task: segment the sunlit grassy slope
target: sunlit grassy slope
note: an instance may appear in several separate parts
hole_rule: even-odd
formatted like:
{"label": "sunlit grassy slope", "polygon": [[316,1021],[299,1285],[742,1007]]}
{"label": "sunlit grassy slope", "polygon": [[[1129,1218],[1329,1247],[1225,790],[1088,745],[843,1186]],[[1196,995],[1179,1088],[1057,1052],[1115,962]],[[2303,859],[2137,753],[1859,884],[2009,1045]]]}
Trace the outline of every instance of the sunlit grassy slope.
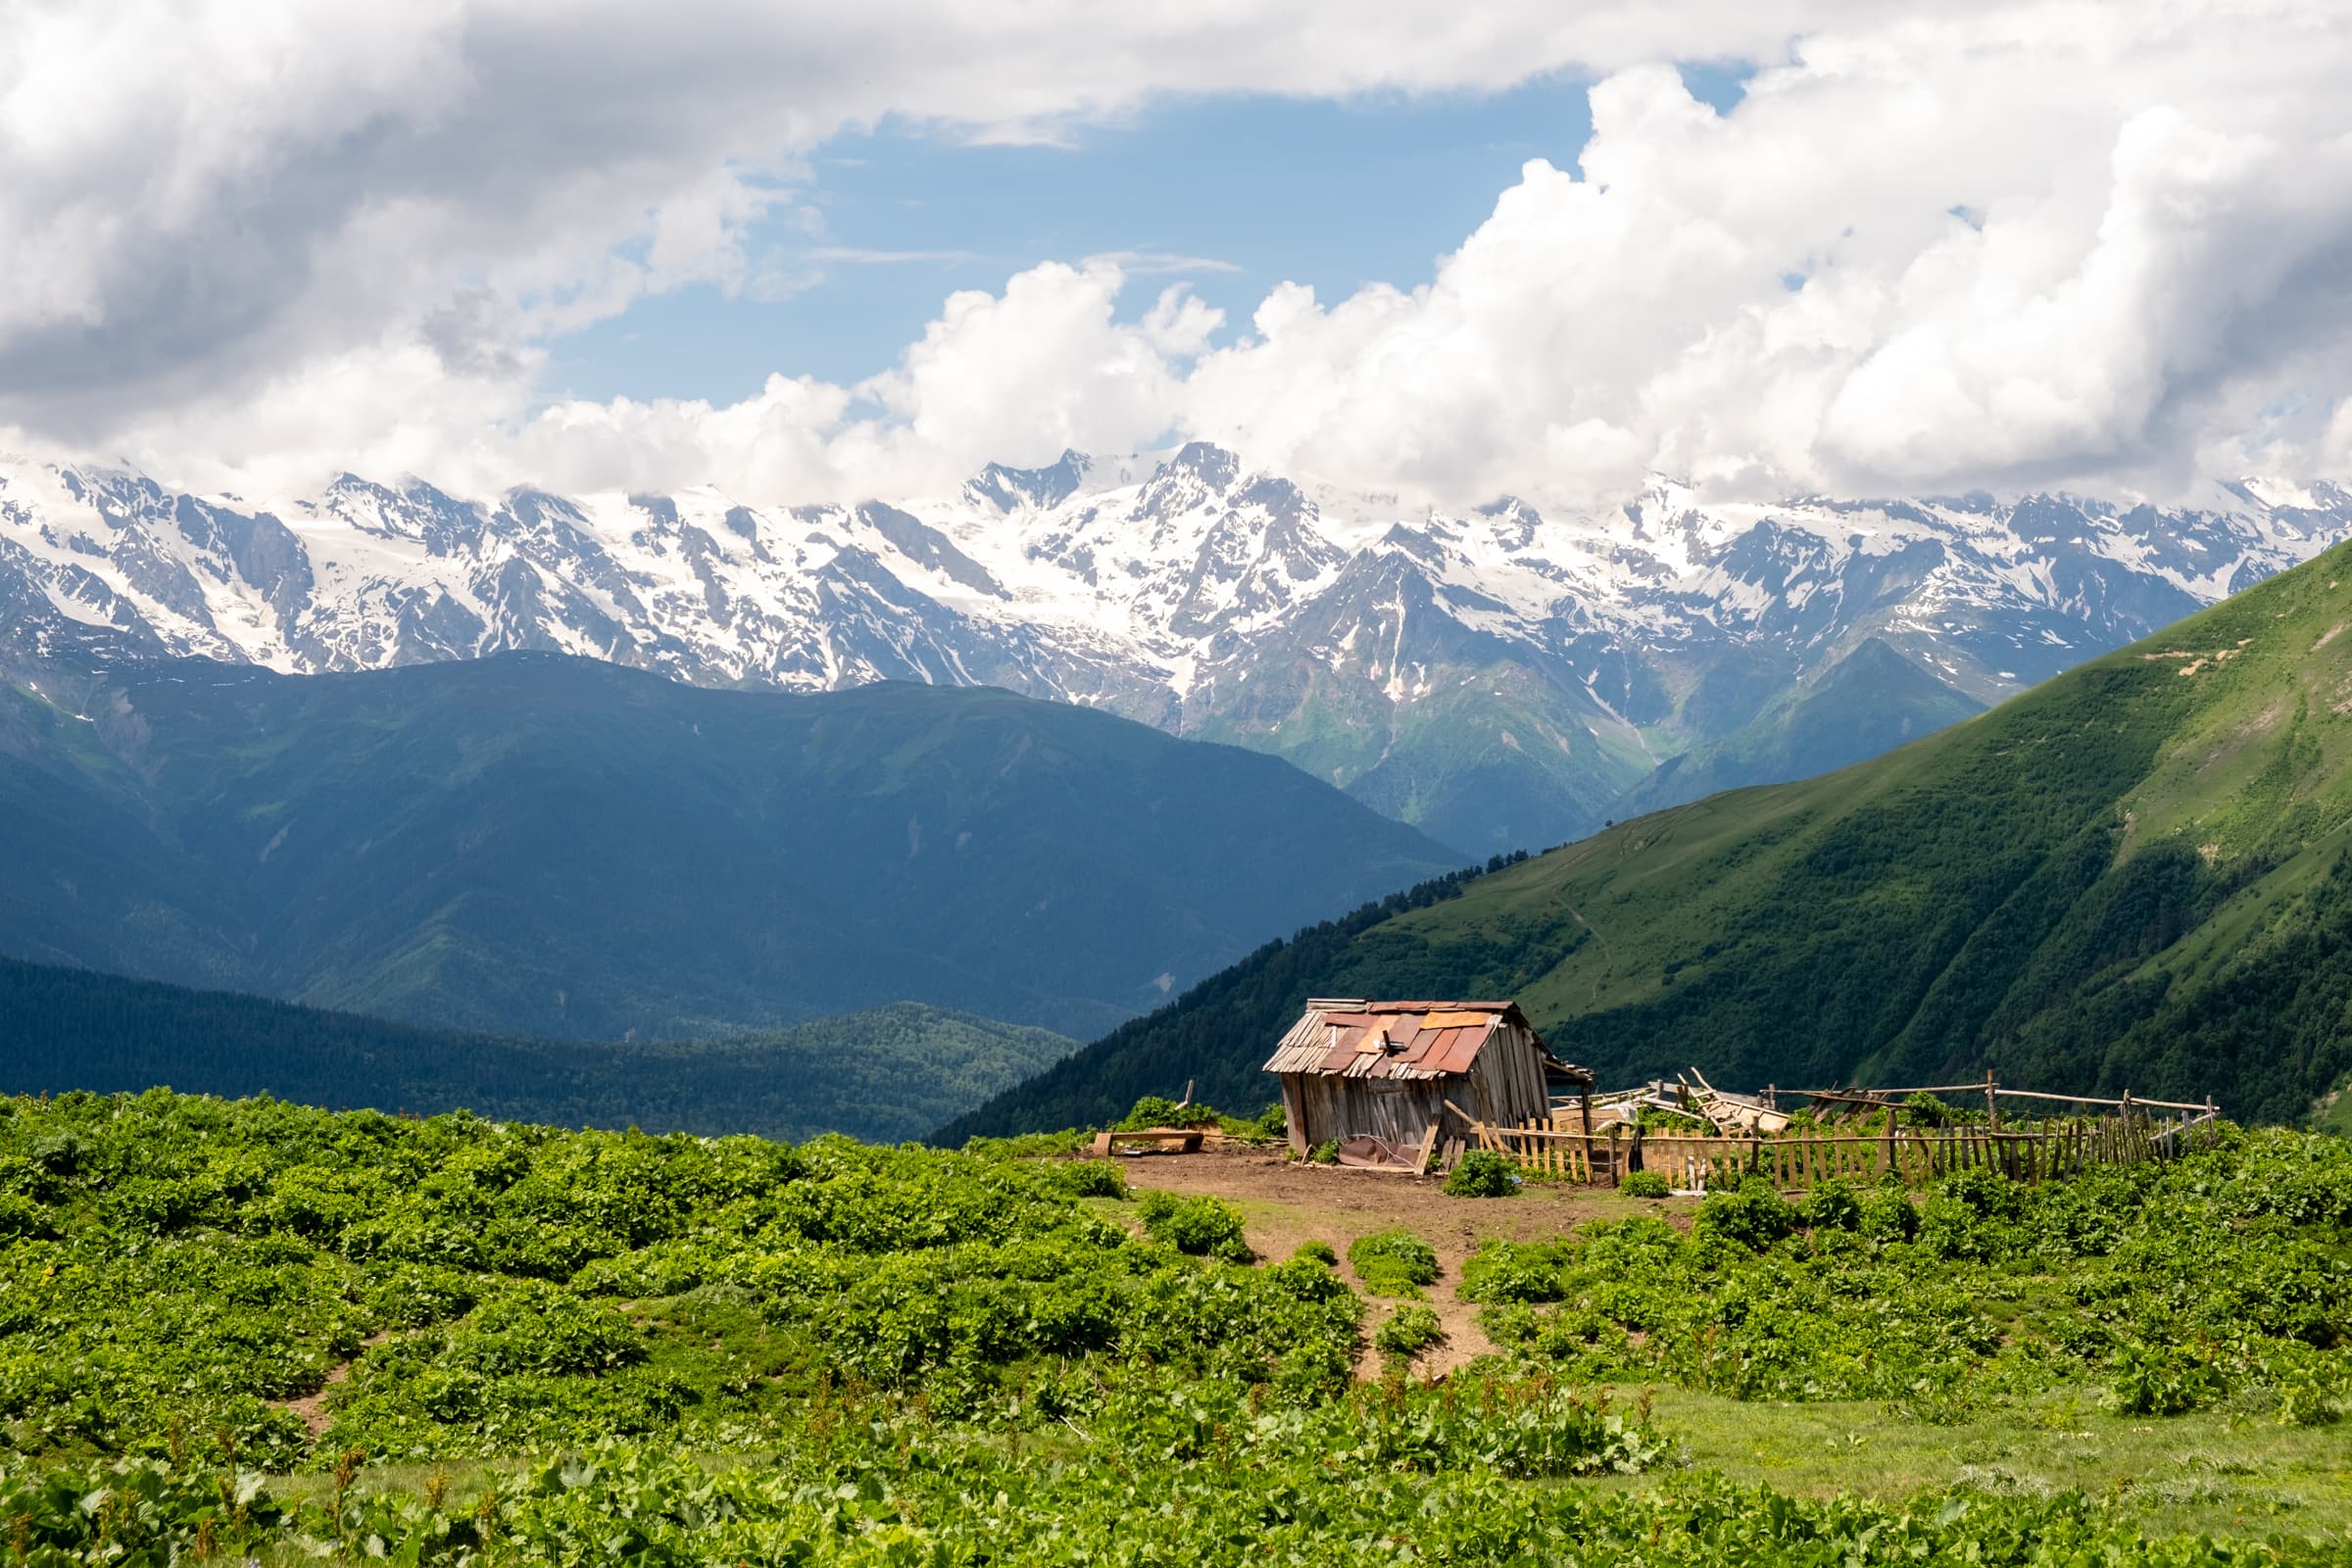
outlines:
{"label": "sunlit grassy slope", "polygon": [[[1914,1083],[1994,1067],[2010,1083],[2220,1100],[2238,1116],[2293,1118],[2352,1065],[2352,883],[2344,859],[2352,799],[2352,550],[2343,546],[2173,627],[1879,760],[1805,782],[1731,792],[1638,818],[1476,883],[1455,897],[1320,943],[1314,935],[1248,960],[1251,979],[1207,982],[1199,1004],[1224,1004],[1219,1050],[1176,1008],[1104,1041],[1129,1064],[1164,1056],[1167,1082],[1195,1075],[1238,1098],[1291,1010],[1309,994],[1518,997],[1560,1052],[1616,1081],[1699,1064],[1725,1082],[1791,1085],[1844,1079]],[[1102,1048],[1091,1048],[1053,1074],[1066,1102]],[[964,1125],[1019,1124],[1023,1090]]]}

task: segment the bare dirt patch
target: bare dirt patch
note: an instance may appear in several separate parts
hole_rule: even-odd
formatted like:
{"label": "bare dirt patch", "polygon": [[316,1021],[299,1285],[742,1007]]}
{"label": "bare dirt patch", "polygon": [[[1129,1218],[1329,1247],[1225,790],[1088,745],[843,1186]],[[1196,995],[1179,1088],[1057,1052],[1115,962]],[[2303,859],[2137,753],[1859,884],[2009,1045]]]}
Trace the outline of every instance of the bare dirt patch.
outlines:
{"label": "bare dirt patch", "polygon": [[[275,1407],[289,1412],[301,1420],[314,1438],[322,1434],[331,1422],[325,1406],[331,1391],[350,1377],[354,1361],[341,1361],[330,1367],[318,1389],[310,1394],[291,1398],[266,1401]],[[364,1340],[362,1351],[384,1344],[393,1336],[388,1332],[380,1332]]]}
{"label": "bare dirt patch", "polygon": [[[1141,1156],[1122,1161],[1130,1187],[1226,1199],[1241,1209],[1250,1245],[1267,1261],[1281,1261],[1309,1240],[1325,1241],[1341,1254],[1341,1274],[1360,1291],[1362,1285],[1345,1258],[1350,1243],[1369,1234],[1401,1226],[1426,1240],[1439,1255],[1442,1276],[1425,1293],[1446,1334],[1446,1342],[1421,1358],[1423,1375],[1439,1377],[1494,1348],[1475,1322],[1476,1307],[1456,1296],[1462,1262],[1490,1239],[1529,1242],[1559,1238],[1592,1219],[1651,1212],[1687,1228],[1692,1201],[1627,1200],[1611,1190],[1531,1183],[1513,1198],[1486,1200],[1447,1197],[1438,1177],[1290,1162],[1275,1152],[1227,1144],[1193,1154]],[[1398,1303],[1368,1296],[1367,1335]],[[1377,1376],[1380,1358],[1368,1350],[1357,1368],[1360,1376]]]}

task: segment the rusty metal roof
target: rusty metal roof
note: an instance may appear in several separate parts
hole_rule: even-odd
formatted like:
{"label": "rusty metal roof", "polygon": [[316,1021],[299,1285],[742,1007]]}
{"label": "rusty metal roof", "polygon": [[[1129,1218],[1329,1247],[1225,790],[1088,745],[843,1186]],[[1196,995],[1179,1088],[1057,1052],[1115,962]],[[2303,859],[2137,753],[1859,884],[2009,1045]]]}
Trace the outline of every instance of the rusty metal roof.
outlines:
{"label": "rusty metal roof", "polygon": [[1263,1070],[1279,1074],[1297,1073],[1395,1080],[1428,1080],[1466,1073],[1497,1027],[1509,1020],[1526,1029],[1543,1054],[1546,1071],[1590,1083],[1591,1075],[1552,1056],[1514,1003],[1447,1002],[1444,1001],[1385,1002],[1349,999],[1315,999],[1282,1041]]}

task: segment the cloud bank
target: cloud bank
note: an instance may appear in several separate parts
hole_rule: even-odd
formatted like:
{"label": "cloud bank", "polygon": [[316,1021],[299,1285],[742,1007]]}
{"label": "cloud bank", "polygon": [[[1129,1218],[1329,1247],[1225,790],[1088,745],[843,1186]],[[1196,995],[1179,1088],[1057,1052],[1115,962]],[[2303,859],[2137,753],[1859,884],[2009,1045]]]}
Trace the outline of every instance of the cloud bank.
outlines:
{"label": "cloud bank", "polygon": [[[2352,122],[2339,106],[2352,62],[2352,20],[2339,5],[2177,0],[2126,4],[1527,6],[1485,14],[1444,5],[956,3],[896,0],[847,7],[424,4],[323,16],[307,4],[0,4],[0,421],[30,451],[122,458],[180,483],[272,494],[342,470],[423,473],[460,488],[665,489],[706,482],[764,503],[947,488],[979,465],[1201,435],[1311,479],[1441,501],[1606,498],[1657,468],[1745,496],[2070,484],[2176,496],[2213,474],[2352,474]],[[1166,257],[1067,258],[948,299],[919,341],[856,386],[777,374],[740,402],[546,402],[538,381],[549,341],[666,290],[790,288],[760,273],[746,231],[805,200],[805,157],[838,131],[901,115],[975,139],[1065,137],[1167,94],[1494,90],[1553,70],[1590,75],[1594,132],[1573,170],[1534,162],[1433,275],[1328,301],[1285,284],[1236,323],[1189,296]],[[1724,115],[1690,97],[1671,60],[1750,61],[1746,97]]]}

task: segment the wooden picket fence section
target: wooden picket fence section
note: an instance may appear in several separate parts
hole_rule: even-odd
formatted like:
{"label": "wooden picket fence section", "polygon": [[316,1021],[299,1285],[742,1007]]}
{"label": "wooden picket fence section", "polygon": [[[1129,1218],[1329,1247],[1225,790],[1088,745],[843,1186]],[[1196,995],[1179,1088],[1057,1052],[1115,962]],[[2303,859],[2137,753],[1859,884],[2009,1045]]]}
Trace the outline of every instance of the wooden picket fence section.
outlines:
{"label": "wooden picket fence section", "polygon": [[1531,1121],[1511,1127],[1480,1122],[1474,1128],[1479,1148],[1504,1153],[1517,1161],[1523,1169],[1558,1175],[1573,1182],[1592,1184],[1596,1143],[1605,1149],[1606,1140],[1588,1138],[1582,1130],[1564,1131],[1555,1117],[1552,1124]]}
{"label": "wooden picket fence section", "polygon": [[2026,1184],[2057,1179],[2096,1166],[2130,1164],[2173,1156],[2194,1146],[2200,1129],[2210,1129],[2217,1113],[2208,1110],[2171,1122],[2136,1113],[2077,1118],[2011,1131],[1983,1126],[1892,1130],[1861,1135],[1802,1132],[1747,1137],[1631,1131],[1620,1124],[1606,1136],[1587,1136],[1573,1115],[1516,1126],[1477,1125],[1478,1147],[1504,1153],[1531,1171],[1553,1173],[1578,1182],[1619,1182],[1630,1168],[1658,1172],[1683,1191],[1734,1187],[1750,1175],[1762,1175],[1783,1191],[1803,1191],[1829,1179],[1878,1180],[1891,1172],[1906,1183],[1923,1184],[1962,1171],[1980,1168]]}

